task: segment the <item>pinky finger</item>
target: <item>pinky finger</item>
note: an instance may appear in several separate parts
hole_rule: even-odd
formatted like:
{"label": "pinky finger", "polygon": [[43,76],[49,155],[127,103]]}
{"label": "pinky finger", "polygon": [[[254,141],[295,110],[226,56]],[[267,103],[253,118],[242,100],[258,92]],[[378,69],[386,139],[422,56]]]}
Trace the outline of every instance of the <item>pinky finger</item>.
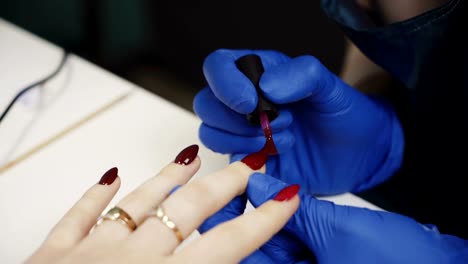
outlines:
{"label": "pinky finger", "polygon": [[230,221],[217,226],[205,234],[174,256],[183,263],[189,260],[195,263],[219,263],[219,259],[222,259],[229,263],[238,263],[243,259],[251,254],[265,243],[283,227],[298,208],[299,203],[299,199],[296,194],[291,200],[281,202],[275,201],[266,202],[255,210],[247,213]]}
{"label": "pinky finger", "polygon": [[65,251],[73,247],[84,238],[88,234],[98,218],[117,192],[120,186],[120,179],[118,176],[118,171],[115,167],[108,170],[101,178],[99,182],[86,191],[82,197],[66,213],[51,231],[45,241],[40,248],[31,258],[42,256],[47,258]]}

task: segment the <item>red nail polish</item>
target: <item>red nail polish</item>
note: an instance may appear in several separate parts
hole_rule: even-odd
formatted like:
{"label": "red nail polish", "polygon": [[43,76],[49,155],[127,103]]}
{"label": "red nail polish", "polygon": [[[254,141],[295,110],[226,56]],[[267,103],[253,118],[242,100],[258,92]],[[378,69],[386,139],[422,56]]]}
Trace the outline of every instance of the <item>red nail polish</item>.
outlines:
{"label": "red nail polish", "polygon": [[195,144],[190,146],[189,146],[182,150],[177,156],[174,161],[174,163],[180,164],[183,165],[189,165],[197,156],[199,150],[199,146]]}
{"label": "red nail polish", "polygon": [[275,201],[287,201],[294,197],[299,191],[300,187],[298,184],[295,184],[288,186],[281,190],[274,198]]}
{"label": "red nail polish", "polygon": [[268,155],[273,155],[278,154],[273,139],[272,131],[266,112],[261,112],[260,115],[260,119],[262,128],[264,132],[264,135],[266,139],[265,148],[269,148],[266,150],[268,151]]}
{"label": "red nail polish", "polygon": [[242,162],[248,166],[253,170],[257,170],[261,168],[266,162],[268,158],[268,150],[267,152],[265,146],[261,151],[249,154],[240,161]]}
{"label": "red nail polish", "polygon": [[258,152],[252,153],[243,158],[241,161],[242,162],[251,168],[251,169],[256,170],[260,169],[267,161],[269,155],[274,155],[272,154],[276,153],[276,149],[274,145],[273,140],[267,140],[263,148],[259,151]]}
{"label": "red nail polish", "polygon": [[99,182],[99,184],[104,185],[111,185],[115,180],[118,176],[118,170],[115,166],[114,168],[109,169],[101,178]]}
{"label": "red nail polish", "polygon": [[263,129],[266,140],[264,147],[259,151],[248,155],[241,160],[245,164],[254,170],[258,170],[265,164],[267,160],[269,155],[273,155],[277,154],[276,146],[273,140],[272,133],[268,119],[268,118],[265,112],[261,112],[260,115],[261,124]]}

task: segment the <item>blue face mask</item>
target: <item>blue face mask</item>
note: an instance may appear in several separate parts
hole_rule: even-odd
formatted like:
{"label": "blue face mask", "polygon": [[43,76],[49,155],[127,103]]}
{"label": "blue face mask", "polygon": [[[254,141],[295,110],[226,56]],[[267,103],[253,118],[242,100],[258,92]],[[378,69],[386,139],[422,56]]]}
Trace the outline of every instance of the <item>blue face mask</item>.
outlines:
{"label": "blue face mask", "polygon": [[[344,31],[347,35],[368,57],[388,71],[405,84],[408,88],[415,89],[424,78],[433,78],[429,73],[435,71],[429,67],[445,67],[446,73],[439,78],[445,79],[445,74],[451,75],[453,69],[452,64],[461,61],[464,71],[466,67],[467,59],[465,46],[467,42],[462,39],[466,32],[464,28],[468,8],[466,3],[461,0],[451,0],[442,6],[410,19],[384,26],[377,26],[373,19],[350,0],[335,1],[331,0],[322,0],[322,8]],[[440,75],[440,69],[436,70]]]}

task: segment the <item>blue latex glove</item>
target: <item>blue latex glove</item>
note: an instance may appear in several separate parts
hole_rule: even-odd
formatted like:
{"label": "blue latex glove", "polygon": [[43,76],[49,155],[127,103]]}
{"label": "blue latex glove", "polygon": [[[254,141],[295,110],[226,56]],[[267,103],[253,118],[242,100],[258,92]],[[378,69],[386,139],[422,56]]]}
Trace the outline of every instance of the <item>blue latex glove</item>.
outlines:
{"label": "blue latex glove", "polygon": [[273,136],[279,155],[269,158],[266,172],[288,183],[300,183],[303,188],[315,194],[332,194],[350,191],[361,191],[384,181],[398,169],[401,162],[404,145],[403,133],[399,122],[392,108],[382,101],[363,94],[341,81],[337,76],[327,70],[316,58],[309,56],[291,58],[281,53],[273,51],[227,50],[218,50],[209,55],[204,62],[203,70],[209,86],[198,93],[194,101],[194,110],[203,122],[199,130],[199,137],[208,148],[216,152],[233,154],[231,160],[238,160],[248,153],[256,152],[262,148],[265,142],[261,128],[248,124],[245,115],[255,109],[257,98],[254,86],[236,67],[235,60],[246,54],[258,54],[262,59],[265,71],[260,80],[260,86],[266,98],[276,104],[280,110],[279,117],[272,122]]}
{"label": "blue latex glove", "polygon": [[[281,231],[259,249],[242,261],[243,264],[248,264],[259,263],[263,264],[272,263],[315,263],[313,254],[307,247],[307,246],[298,239],[285,231]],[[222,209],[212,216],[207,219],[199,228],[198,231],[202,234],[210,230],[219,224],[233,219],[243,214],[246,207],[247,197],[245,194],[235,198]]]}
{"label": "blue latex glove", "polygon": [[[334,264],[349,263],[357,263],[361,264],[372,263],[396,263],[400,264],[409,263],[439,263],[468,263],[468,241],[454,236],[442,234],[433,226],[421,224],[408,217],[389,212],[368,210],[369,209],[346,206],[340,206],[328,201],[318,200],[307,194],[300,192],[301,204],[296,213],[287,224],[283,230],[301,240],[315,254],[317,262]],[[247,195],[255,208],[275,196],[282,189],[288,185],[272,176],[256,173],[251,176],[247,189]],[[288,251],[288,243],[297,243],[294,238],[282,241],[283,246],[277,244],[276,251],[265,256],[271,259],[294,259],[296,252]],[[279,263],[296,263],[292,262],[276,262]]]}

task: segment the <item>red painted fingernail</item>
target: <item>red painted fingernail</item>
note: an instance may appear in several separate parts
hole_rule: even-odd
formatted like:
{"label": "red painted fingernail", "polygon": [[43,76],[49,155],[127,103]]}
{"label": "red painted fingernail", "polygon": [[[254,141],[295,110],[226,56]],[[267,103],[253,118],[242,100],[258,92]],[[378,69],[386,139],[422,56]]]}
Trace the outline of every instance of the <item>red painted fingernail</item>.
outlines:
{"label": "red painted fingernail", "polygon": [[183,165],[189,165],[197,156],[199,150],[199,146],[195,144],[190,146],[189,146],[182,150],[177,156],[174,161],[174,163],[180,164]]}
{"label": "red painted fingernail", "polygon": [[298,184],[295,184],[288,186],[281,190],[274,198],[275,201],[287,201],[294,197],[299,191],[300,187]]}
{"label": "red painted fingernail", "polygon": [[257,170],[261,168],[266,162],[268,158],[268,156],[265,151],[262,150],[258,152],[252,153],[244,157],[241,161],[253,170]]}
{"label": "red painted fingernail", "polygon": [[109,169],[101,178],[99,182],[99,184],[104,185],[111,185],[115,180],[118,176],[118,170],[116,167],[112,167],[114,168]]}

